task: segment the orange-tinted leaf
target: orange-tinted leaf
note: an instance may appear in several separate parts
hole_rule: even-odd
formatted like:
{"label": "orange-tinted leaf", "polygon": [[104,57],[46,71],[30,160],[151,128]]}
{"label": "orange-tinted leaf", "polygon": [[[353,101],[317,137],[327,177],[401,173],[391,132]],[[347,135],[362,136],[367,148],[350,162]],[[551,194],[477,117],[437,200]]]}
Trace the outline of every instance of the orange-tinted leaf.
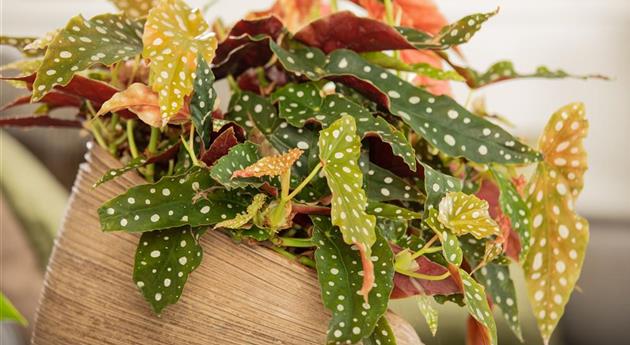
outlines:
{"label": "orange-tinted leaf", "polygon": [[582,144],[588,129],[583,104],[570,104],[554,113],[548,123],[539,142],[539,146],[545,157],[543,161],[539,163],[535,174],[532,178],[527,195],[527,201],[532,217],[532,239],[530,251],[523,265],[525,272],[530,301],[544,340],[548,342],[562,314],[580,274],[589,237],[588,222],[574,212],[574,203],[581,190],[583,183],[583,174],[587,168],[586,153]]}
{"label": "orange-tinted leaf", "polygon": [[203,16],[199,10],[191,10],[182,0],[163,0],[151,10],[148,16],[142,40],[144,44],[143,56],[150,59],[150,83],[153,90],[159,93],[159,104],[163,122],[180,111],[184,103],[184,98],[192,93],[197,57],[198,53],[206,61],[212,61],[217,44],[215,34],[209,30],[208,24],[204,21]]}
{"label": "orange-tinted leaf", "polygon": [[[146,85],[139,83],[134,83],[124,90],[115,94],[106,102],[102,106],[96,115],[99,116],[109,112],[115,112],[123,109],[127,109],[134,113],[145,123],[153,127],[159,128],[163,124],[158,102],[158,95]],[[190,115],[187,110],[178,113],[177,116],[171,118],[168,122],[175,123],[182,123],[187,121]]]}
{"label": "orange-tinted leaf", "polygon": [[248,15],[249,18],[256,18],[267,17],[271,15],[276,16],[282,20],[285,26],[291,31],[295,31],[312,20],[316,18],[317,15],[324,15],[330,12],[324,1],[320,0],[276,0],[272,7],[265,11],[255,12]]}
{"label": "orange-tinted leaf", "polygon": [[290,169],[295,162],[299,159],[303,152],[302,150],[295,148],[283,154],[264,157],[253,164],[243,169],[234,171],[232,175],[233,178],[242,177],[251,177],[274,176],[281,175]]}

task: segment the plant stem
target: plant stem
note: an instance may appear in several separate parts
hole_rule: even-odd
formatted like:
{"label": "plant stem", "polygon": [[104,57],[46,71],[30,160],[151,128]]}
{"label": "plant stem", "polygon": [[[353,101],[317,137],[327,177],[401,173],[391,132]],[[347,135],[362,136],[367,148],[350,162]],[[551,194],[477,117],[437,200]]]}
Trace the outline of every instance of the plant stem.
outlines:
{"label": "plant stem", "polygon": [[135,119],[129,119],[127,122],[126,126],[126,130],[128,143],[130,150],[130,152],[133,158],[137,158],[139,155],[134,136]]}
{"label": "plant stem", "polygon": [[197,159],[194,149],[194,145],[193,141],[194,135],[194,127],[191,122],[191,125],[189,137],[187,141],[182,134],[182,136],[180,136],[182,143],[182,144],[190,156],[194,166],[200,166],[199,162]]}
{"label": "plant stem", "polygon": [[384,0],[384,4],[386,16],[386,23],[391,26],[395,25],[394,24],[393,5],[392,0]]}
{"label": "plant stem", "polygon": [[414,253],[411,257],[411,258],[415,260],[417,258],[423,255],[423,254],[435,252],[441,250],[441,248],[437,250],[430,248],[433,243],[438,239],[438,235],[436,234],[418,251]]}
{"label": "plant stem", "polygon": [[[160,133],[160,129],[155,127],[151,127],[151,133],[149,143],[147,147],[147,151],[149,156],[157,152],[157,146],[159,141]],[[149,164],[146,168],[146,173],[145,175],[150,182],[154,182],[155,176],[155,164]]]}
{"label": "plant stem", "polygon": [[316,265],[314,261],[310,258],[305,256],[302,256],[298,257],[298,262],[299,262],[304,265],[310,267],[314,269],[316,269]]}
{"label": "plant stem", "polygon": [[279,247],[274,246],[270,248],[280,254],[286,258],[292,261],[296,261],[304,265],[308,266],[312,268],[315,268],[315,263],[310,258],[303,256],[297,256]]}
{"label": "plant stem", "polygon": [[317,174],[322,167],[322,163],[320,162],[315,167],[307,177],[294,189],[292,193],[288,195],[286,201],[290,200],[298,194]]}
{"label": "plant stem", "polygon": [[275,240],[277,241],[277,245],[287,247],[296,247],[303,248],[314,247],[315,245],[312,240],[311,238],[299,238],[283,237],[279,237]]}
{"label": "plant stem", "polygon": [[139,67],[140,61],[140,55],[137,55],[134,60],[134,64],[132,68],[131,75],[130,73],[129,79],[127,83],[127,87],[128,87],[132,84],[136,74]]}
{"label": "plant stem", "polygon": [[397,272],[408,276],[411,277],[424,280],[437,281],[442,280],[447,278],[451,275],[450,272],[445,272],[444,274],[436,276],[423,274],[414,272],[402,271],[398,271],[397,269]]}

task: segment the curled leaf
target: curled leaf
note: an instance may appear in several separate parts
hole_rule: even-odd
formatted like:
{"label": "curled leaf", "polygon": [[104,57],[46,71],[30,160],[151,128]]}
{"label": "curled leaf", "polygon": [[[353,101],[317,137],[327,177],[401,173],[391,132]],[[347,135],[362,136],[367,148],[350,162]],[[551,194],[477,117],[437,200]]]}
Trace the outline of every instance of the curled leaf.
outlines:
{"label": "curled leaf", "polygon": [[216,224],[214,228],[219,228],[238,229],[244,226],[254,218],[265,204],[266,198],[266,194],[258,194],[254,196],[251,204],[247,208],[245,212],[238,215],[232,219],[222,221]]}
{"label": "curled leaf", "polygon": [[488,203],[472,195],[468,195],[461,192],[450,192],[440,201],[438,218],[439,222],[452,231],[455,235],[460,236],[470,233],[475,237],[479,239],[493,235],[500,235],[500,230],[498,225],[490,216],[488,210]]}
{"label": "curled leaf", "polygon": [[293,164],[299,159],[303,152],[302,150],[295,148],[283,154],[263,157],[255,163],[243,169],[234,171],[231,178],[257,177],[268,176],[278,176],[283,174],[290,170]]}

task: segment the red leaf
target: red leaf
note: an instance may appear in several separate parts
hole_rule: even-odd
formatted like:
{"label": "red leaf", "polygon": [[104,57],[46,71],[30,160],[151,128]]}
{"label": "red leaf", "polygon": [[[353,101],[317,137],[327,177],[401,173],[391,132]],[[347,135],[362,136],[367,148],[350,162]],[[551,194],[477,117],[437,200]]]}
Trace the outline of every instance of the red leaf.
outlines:
{"label": "red leaf", "polygon": [[467,330],[466,345],[491,345],[492,341],[490,336],[486,327],[479,323],[476,319],[469,315],[467,319]]}
{"label": "red leaf", "polygon": [[227,154],[230,148],[238,144],[239,140],[235,134],[234,128],[230,127],[218,136],[211,144],[208,150],[202,154],[201,159],[207,166],[211,166],[217,160]]}
{"label": "red leaf", "polygon": [[295,36],[296,39],[310,46],[316,47],[328,53],[334,50],[344,48],[353,50],[357,52],[410,49],[415,49],[409,42],[392,27],[380,21],[363,17],[359,17],[348,11],[338,12],[313,22],[298,32]]}
{"label": "red leaf", "polygon": [[40,116],[36,115],[34,116],[17,117],[7,118],[0,118],[0,127],[10,126],[19,127],[54,127],[77,128],[82,128],[81,122],[77,120],[68,120],[64,119],[52,118],[48,116]]}
{"label": "red leaf", "polygon": [[[81,99],[75,96],[67,94],[57,91],[51,91],[42,97],[37,103],[43,103],[48,105],[49,110],[62,107],[73,107],[78,108],[82,105]],[[25,95],[19,97],[11,102],[6,104],[0,108],[0,112],[14,107],[16,107],[21,105],[30,104],[31,95]]]}
{"label": "red leaf", "polygon": [[[218,80],[229,74],[238,75],[249,68],[263,65],[272,57],[272,53],[269,47],[269,38],[276,40],[282,31],[284,27],[281,21],[272,16],[267,18],[252,20],[242,20],[235,24],[229,33],[226,39],[219,44],[216,50],[216,54],[213,60],[214,67],[213,72]],[[269,37],[259,40],[255,40],[251,38],[257,35],[264,35]]]}

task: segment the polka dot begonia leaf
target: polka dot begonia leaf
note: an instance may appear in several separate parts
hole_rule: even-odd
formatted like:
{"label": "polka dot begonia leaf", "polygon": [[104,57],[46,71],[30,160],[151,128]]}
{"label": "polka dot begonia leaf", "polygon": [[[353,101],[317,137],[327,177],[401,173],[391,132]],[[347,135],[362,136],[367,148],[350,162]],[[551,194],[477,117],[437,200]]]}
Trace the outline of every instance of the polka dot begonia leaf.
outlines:
{"label": "polka dot begonia leaf", "polygon": [[255,177],[270,176],[275,177],[283,174],[290,170],[294,163],[299,159],[303,152],[302,150],[295,148],[283,154],[278,155],[266,156],[262,158],[253,164],[241,170],[233,171],[232,178]]}
{"label": "polka dot begonia leaf", "polygon": [[186,174],[177,176],[165,177],[156,183],[137,186],[103,204],[98,210],[101,226],[103,231],[143,232],[188,225],[194,227],[215,224],[223,220],[233,218],[245,209],[250,199],[244,195],[219,189],[209,189],[216,185],[206,170],[198,168]]}
{"label": "polka dot begonia leaf", "polygon": [[376,202],[368,202],[368,205],[366,209],[367,212],[376,216],[379,217],[397,220],[407,220],[418,219],[422,218],[422,214],[409,210],[409,209],[391,204]]}
{"label": "polka dot begonia leaf", "polygon": [[460,266],[463,259],[463,254],[459,240],[452,232],[439,222],[438,217],[438,212],[435,208],[428,211],[429,216],[425,220],[425,224],[431,228],[439,238],[442,245],[442,252],[445,259],[450,263],[456,266]]}
{"label": "polka dot begonia leaf", "polygon": [[362,344],[365,345],[397,345],[395,335],[388,322],[385,316],[383,316],[378,321],[374,330],[371,335],[363,339]]}
{"label": "polka dot begonia leaf", "polygon": [[552,115],[539,141],[539,147],[545,156],[544,162],[540,162],[528,188],[526,201],[532,215],[532,231],[531,246],[527,257],[523,265],[531,304],[543,338],[547,343],[562,314],[580,274],[589,237],[589,226],[587,220],[575,213],[574,204],[583,186],[583,175],[587,168],[587,157],[582,143],[588,130],[588,123],[584,114],[584,105],[576,103],[565,106]]}
{"label": "polka dot begonia leaf", "polygon": [[327,344],[333,344],[349,342],[355,343],[372,334],[378,321],[385,313],[387,309],[389,297],[393,287],[393,254],[386,240],[377,234],[370,258],[375,270],[374,286],[371,290],[367,300],[360,293],[362,282],[363,270],[361,262],[362,258],[358,250],[346,244],[340,230],[332,225],[329,218],[319,217],[312,217],[314,227],[313,240],[317,247],[314,255],[320,284],[322,297],[325,307],[332,312],[332,318],[328,325]]}
{"label": "polka dot begonia leaf", "polygon": [[48,47],[43,61],[33,85],[33,101],[37,101],[56,85],[68,85],[75,73],[84,70],[97,63],[108,65],[131,58],[140,54],[142,50],[142,36],[144,21],[130,19],[121,14],[102,14],[87,20],[80,15],[72,18],[61,31],[57,34]]}
{"label": "polka dot begonia leaf", "polygon": [[[343,49],[333,51],[323,63],[318,64],[312,61],[318,60],[307,56],[317,56],[324,53],[315,48],[302,48],[289,51],[272,42],[270,46],[284,67],[289,71],[305,75],[312,80],[318,80],[327,77],[343,77],[352,76],[351,81],[356,84],[357,80],[377,89],[385,100],[385,106],[389,109],[390,113],[399,117],[417,133],[422,135],[434,146],[447,155],[455,157],[463,157],[478,163],[500,163],[504,164],[527,163],[538,161],[541,157],[539,153],[520,142],[507,131],[483,118],[476,116],[447,96],[435,96],[376,65],[368,63],[355,52]],[[309,64],[302,63],[309,60]]]}
{"label": "polka dot begonia leaf", "polygon": [[431,301],[431,297],[424,295],[417,295],[416,298],[417,304],[420,311],[424,317],[428,327],[432,335],[435,336],[437,332],[438,328],[438,311],[433,306]]}
{"label": "polka dot begonia leaf", "polygon": [[256,194],[253,199],[252,202],[243,213],[239,214],[232,219],[222,221],[216,224],[215,227],[216,228],[239,229],[244,226],[249,222],[257,215],[264,205],[266,200],[266,194]]}
{"label": "polka dot begonia leaf", "polygon": [[323,167],[323,171],[332,194],[332,207],[331,211],[332,223],[340,228],[346,243],[364,245],[367,251],[375,241],[375,216],[366,214],[367,201],[366,192],[362,189],[363,183],[363,175],[359,167],[358,160],[360,156],[360,140],[356,133],[356,125],[353,117],[345,115],[325,129],[320,131],[319,143],[320,157]]}
{"label": "polka dot begonia leaf", "polygon": [[212,129],[212,114],[217,96],[213,86],[215,78],[210,67],[200,53],[197,58],[197,66],[193,86],[193,92],[190,103],[190,107],[191,119],[197,133],[206,147],[210,144]]}
{"label": "polka dot begonia leaf", "polygon": [[149,13],[142,38],[144,45],[143,56],[151,60],[149,81],[151,86],[159,95],[159,102],[163,120],[165,120],[177,113],[183,105],[185,97],[189,96],[193,89],[193,81],[195,74],[197,56],[201,55],[205,61],[212,61],[217,45],[217,39],[205,21],[202,14],[199,10],[191,10],[186,3],[181,0],[161,0]]}
{"label": "polka dot begonia leaf", "polygon": [[0,35],[0,45],[6,45],[11,46],[17,49],[21,52],[26,56],[33,57],[39,56],[44,54],[46,50],[40,49],[27,49],[28,45],[36,41],[38,39],[35,37],[15,37]]}
{"label": "polka dot begonia leaf", "polygon": [[462,285],[464,292],[464,298],[469,314],[475,318],[478,322],[484,326],[492,345],[497,345],[497,333],[495,321],[487,300],[484,287],[472,278],[467,272],[460,268],[459,273],[462,281]]}
{"label": "polka dot begonia leaf", "polygon": [[428,34],[412,28],[401,27],[397,27],[398,32],[406,38],[408,42],[418,49],[443,50],[468,42],[472,37],[481,27],[481,25],[498,12],[498,10],[493,12],[474,14],[467,16],[453,23],[442,28],[436,36],[432,36]]}
{"label": "polka dot begonia leaf", "polygon": [[589,79],[593,78],[600,79],[608,79],[607,77],[599,75],[578,75],[570,74],[563,70],[552,70],[544,66],[538,66],[534,72],[526,73],[521,73],[517,71],[511,61],[499,61],[490,66],[486,71],[480,72],[468,67],[454,66],[465,78],[468,85],[471,89],[476,89],[502,81],[516,79],[534,78],[555,79],[573,78],[578,79]]}
{"label": "polka dot begonia leaf", "polygon": [[133,276],[133,280],[153,309],[155,313],[160,314],[165,307],[178,301],[183,291],[184,286],[190,274],[198,267],[202,260],[203,250],[198,241],[202,231],[196,228],[184,227],[146,232],[142,234],[136,251]]}
{"label": "polka dot begonia leaf", "polygon": [[382,217],[377,216],[376,221],[376,228],[380,233],[384,237],[388,240],[396,243],[399,240],[404,236],[408,228],[408,221],[406,220],[393,219]]}
{"label": "polka dot begonia leaf", "polygon": [[432,209],[437,209],[440,202],[448,192],[456,192],[462,190],[462,182],[458,178],[445,174],[434,169],[430,166],[428,164],[422,163],[424,170],[424,183],[425,191],[427,196],[425,204],[425,210],[428,211]]}
{"label": "polka dot begonia leaf", "polygon": [[128,162],[125,166],[121,168],[111,169],[106,172],[101,178],[94,183],[93,187],[96,187],[119,176],[121,176],[127,172],[141,167],[147,164],[147,158],[142,156],[134,158]]}
{"label": "polka dot begonia leaf", "polygon": [[370,162],[368,157],[364,155],[360,160],[359,165],[363,173],[364,179],[364,183],[363,188],[366,192],[369,200],[374,202],[379,201],[392,201],[394,200],[401,201],[420,202],[422,195],[415,186],[394,174],[388,170],[380,167],[374,163]]}
{"label": "polka dot begonia leaf", "polygon": [[480,199],[473,195],[468,195],[461,192],[448,192],[440,202],[438,217],[439,222],[449,229],[457,236],[461,236],[466,234],[470,234],[479,239],[493,235],[499,235],[501,231],[497,223],[491,218],[489,214],[487,201]]}
{"label": "polka dot begonia leaf", "polygon": [[[273,135],[273,133],[283,121],[276,113],[274,106],[269,99],[258,95],[252,92],[244,91],[237,92],[232,96],[229,107],[229,113],[228,118],[240,124],[247,130],[256,129],[266,136]],[[303,144],[297,148],[305,149]]]}
{"label": "polka dot begonia leaf", "polygon": [[499,202],[502,212],[509,217],[512,228],[519,236],[521,249],[520,252],[520,257],[521,261],[525,259],[530,246],[531,230],[530,215],[530,211],[525,202],[512,183],[500,173],[496,171],[493,171],[494,178],[500,191]]}
{"label": "polka dot begonia leaf", "polygon": [[215,163],[210,169],[210,176],[215,180],[228,189],[243,188],[249,186],[260,186],[263,182],[257,178],[233,178],[234,172],[241,170],[257,162],[260,158],[257,146],[249,141],[232,147],[227,154],[219,159]]}
{"label": "polka dot begonia leaf", "polygon": [[304,83],[300,84],[290,84],[280,89],[274,93],[274,98],[279,101],[279,115],[295,127],[303,127],[306,122],[319,122],[325,128],[345,114],[353,116],[357,125],[358,134],[362,137],[370,135],[377,135],[385,142],[390,145],[394,154],[402,158],[412,171],[416,169],[416,160],[414,151],[402,132],[393,127],[383,118],[379,116],[373,116],[368,109],[346,98],[340,94],[333,94],[323,97],[319,88],[313,83]]}
{"label": "polka dot begonia leaf", "polygon": [[53,42],[55,38],[62,29],[55,29],[55,30],[48,32],[43,36],[36,39],[24,47],[25,50],[35,51],[41,51],[41,55],[43,55],[48,46]]}
{"label": "polka dot begonia leaf", "polygon": [[117,8],[121,10],[126,14],[132,17],[136,18],[146,16],[151,8],[160,0],[110,0]]}
{"label": "polka dot begonia leaf", "polygon": [[445,70],[438,68],[426,63],[407,64],[400,59],[382,52],[369,52],[360,54],[366,61],[384,68],[394,70],[414,73],[418,76],[421,76],[436,80],[464,81],[465,79],[455,71],[449,70]]}

